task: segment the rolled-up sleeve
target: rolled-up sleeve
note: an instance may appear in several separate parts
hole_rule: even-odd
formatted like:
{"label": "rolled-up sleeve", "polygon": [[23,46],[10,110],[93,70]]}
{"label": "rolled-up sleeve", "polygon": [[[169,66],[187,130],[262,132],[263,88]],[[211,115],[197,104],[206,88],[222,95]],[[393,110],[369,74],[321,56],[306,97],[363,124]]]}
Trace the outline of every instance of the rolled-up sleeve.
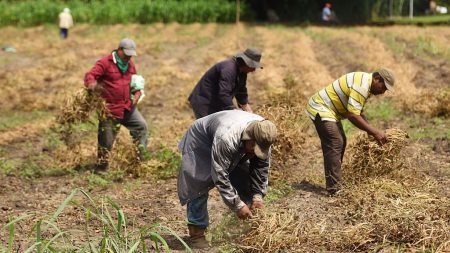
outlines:
{"label": "rolled-up sleeve", "polygon": [[97,61],[93,68],[88,72],[85,75],[84,82],[84,84],[87,88],[87,86],[100,78],[105,72],[105,67],[104,63],[100,60],[98,61]]}
{"label": "rolled-up sleeve", "polygon": [[232,152],[232,148],[226,142],[219,138],[215,138],[213,142],[212,151],[212,170],[211,172],[213,181],[219,192],[224,202],[228,207],[234,211],[237,211],[242,208],[245,204],[240,198],[236,190],[232,185],[229,178],[228,168],[229,168],[231,164]]}

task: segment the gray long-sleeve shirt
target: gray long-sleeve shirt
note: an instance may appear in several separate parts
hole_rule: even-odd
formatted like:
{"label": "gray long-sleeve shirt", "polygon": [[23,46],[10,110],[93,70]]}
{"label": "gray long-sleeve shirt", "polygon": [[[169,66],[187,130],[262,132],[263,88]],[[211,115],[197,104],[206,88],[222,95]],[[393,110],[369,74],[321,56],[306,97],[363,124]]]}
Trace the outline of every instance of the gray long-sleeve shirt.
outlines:
{"label": "gray long-sleeve shirt", "polygon": [[247,73],[240,73],[238,65],[235,58],[231,58],[216,64],[205,73],[194,88],[188,99],[196,113],[202,117],[220,111],[234,109],[233,98],[236,97],[237,102],[242,105],[248,103],[248,97],[246,83],[247,77]]}
{"label": "gray long-sleeve shirt", "polygon": [[[245,154],[242,144],[242,134],[250,122],[264,120],[262,117],[255,114],[237,110],[229,110],[216,113],[196,120],[191,126],[179,144],[179,148],[182,153],[182,162],[177,184],[179,198],[182,205],[206,193],[214,187],[217,187],[225,204],[235,211],[240,209],[245,205],[232,185],[229,178],[229,173],[234,169]],[[249,180],[252,185],[252,193],[265,196],[267,188],[268,180],[268,170],[270,165],[269,158],[265,161],[256,162],[254,168],[255,171],[250,174]]]}

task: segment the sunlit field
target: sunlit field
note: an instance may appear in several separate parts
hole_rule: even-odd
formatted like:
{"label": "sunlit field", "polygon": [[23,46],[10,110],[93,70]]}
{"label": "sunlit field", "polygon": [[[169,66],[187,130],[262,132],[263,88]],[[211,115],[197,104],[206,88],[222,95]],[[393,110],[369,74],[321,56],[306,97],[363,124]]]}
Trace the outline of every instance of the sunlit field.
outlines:
{"label": "sunlit field", "polygon": [[[56,27],[48,25],[31,28],[0,27],[0,44],[14,47],[16,52],[0,52],[0,252],[23,252],[31,247],[50,252],[87,252],[101,244],[103,238],[119,242],[125,237],[131,242],[119,252],[127,252],[138,242],[137,252],[144,252],[142,244],[148,243],[146,250],[150,252],[171,246],[178,236],[187,236],[185,209],[179,203],[176,191],[176,181],[180,160],[177,143],[194,118],[186,97],[209,66],[251,46],[262,49],[264,68],[249,75],[248,82],[250,101],[258,113],[275,122],[279,132],[279,139],[274,148],[266,209],[248,222],[238,221],[222,202],[218,192],[212,190],[209,203],[211,226],[207,237],[212,243],[214,252],[398,252],[450,252],[450,27],[426,27],[406,26],[333,28],[312,26],[304,27],[273,25],[247,25],[155,23],[150,25],[77,25],[71,29],[68,40],[60,40]],[[346,153],[344,171],[348,183],[338,195],[329,198],[324,188],[323,159],[319,139],[312,123],[303,111],[308,97],[345,73],[356,71],[374,72],[378,67],[389,67],[396,75],[396,90],[381,96],[371,97],[365,109],[369,122],[381,129],[400,129],[408,135],[383,164],[379,174],[358,171],[351,152]],[[149,160],[139,164],[132,161],[135,155],[128,132],[122,128],[113,151],[110,171],[102,176],[92,173],[96,161],[97,117],[93,112],[85,121],[64,126],[57,120],[83,86],[84,75],[99,58],[111,52],[124,36],[136,40],[138,56],[134,58],[138,72],[146,78],[145,99],[138,105],[149,126]],[[349,141],[348,150],[360,147],[361,131],[344,122]],[[353,173],[362,173],[359,180],[351,180]]]}

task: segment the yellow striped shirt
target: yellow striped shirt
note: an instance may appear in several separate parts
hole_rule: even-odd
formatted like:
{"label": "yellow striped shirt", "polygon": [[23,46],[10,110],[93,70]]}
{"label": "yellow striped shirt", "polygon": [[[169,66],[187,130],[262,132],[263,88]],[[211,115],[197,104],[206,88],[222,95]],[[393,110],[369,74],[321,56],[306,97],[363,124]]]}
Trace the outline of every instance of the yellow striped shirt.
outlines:
{"label": "yellow striped shirt", "polygon": [[368,97],[371,95],[370,88],[372,81],[372,73],[358,72],[353,72],[342,76],[320,91],[312,96],[309,100],[306,109],[306,113],[313,121],[318,113],[323,121],[339,121],[342,119],[346,118],[349,112],[360,115]]}

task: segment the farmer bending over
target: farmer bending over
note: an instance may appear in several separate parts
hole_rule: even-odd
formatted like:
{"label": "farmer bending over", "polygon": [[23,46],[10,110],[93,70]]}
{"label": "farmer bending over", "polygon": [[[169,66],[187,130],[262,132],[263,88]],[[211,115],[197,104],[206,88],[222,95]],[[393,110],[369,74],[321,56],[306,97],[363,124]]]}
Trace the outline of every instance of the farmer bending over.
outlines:
{"label": "farmer bending over", "polygon": [[251,208],[263,208],[263,197],[265,196],[268,183],[268,171],[270,164],[270,154],[271,146],[277,135],[276,127],[271,121],[265,120],[258,115],[238,110],[228,110],[210,115],[197,120],[190,127],[179,144],[179,148],[182,153],[182,162],[177,184],[179,198],[182,205],[187,204],[187,214],[190,243],[193,248],[205,248],[209,246],[205,238],[205,231],[209,224],[207,207],[208,193],[212,188],[216,187],[226,205],[235,212],[239,218],[244,219],[252,216]]}
{"label": "farmer bending over", "polygon": [[147,124],[145,120],[138,110],[136,105],[140,98],[143,91],[134,89],[130,85],[133,75],[136,74],[136,68],[131,58],[136,55],[136,46],[133,40],[126,38],[120,41],[118,48],[111,53],[97,61],[95,65],[85,76],[84,84],[89,89],[100,93],[102,98],[106,100],[107,108],[111,116],[105,119],[99,119],[98,136],[98,163],[96,169],[97,173],[108,169],[108,155],[112,148],[115,139],[121,125],[125,126],[130,132],[133,139],[139,147],[141,159],[147,144]]}
{"label": "farmer bending over", "polygon": [[327,191],[332,195],[336,193],[340,188],[341,176],[341,165],[344,154],[346,143],[346,137],[340,120],[347,118],[354,125],[360,129],[365,131],[370,135],[381,145],[386,142],[386,136],[384,132],[378,130],[370,125],[362,113],[363,108],[367,100],[372,94],[377,95],[384,94],[386,90],[392,90],[394,85],[395,79],[393,74],[390,70],[382,68],[373,73],[355,72],[344,75],[311,97],[308,102],[306,109],[307,115],[313,120],[315,127],[320,138],[324,159],[324,166]]}
{"label": "farmer bending over", "polygon": [[252,48],[248,48],[243,53],[239,53],[233,57],[218,63],[211,67],[202,77],[193,90],[188,99],[192,107],[194,114],[197,119],[219,111],[237,109],[233,103],[233,98],[236,98],[238,106],[243,110],[252,113],[252,109],[248,102],[248,97],[246,84],[247,74],[253,72],[257,68],[262,68],[260,63],[261,57],[261,53],[258,49]]}

